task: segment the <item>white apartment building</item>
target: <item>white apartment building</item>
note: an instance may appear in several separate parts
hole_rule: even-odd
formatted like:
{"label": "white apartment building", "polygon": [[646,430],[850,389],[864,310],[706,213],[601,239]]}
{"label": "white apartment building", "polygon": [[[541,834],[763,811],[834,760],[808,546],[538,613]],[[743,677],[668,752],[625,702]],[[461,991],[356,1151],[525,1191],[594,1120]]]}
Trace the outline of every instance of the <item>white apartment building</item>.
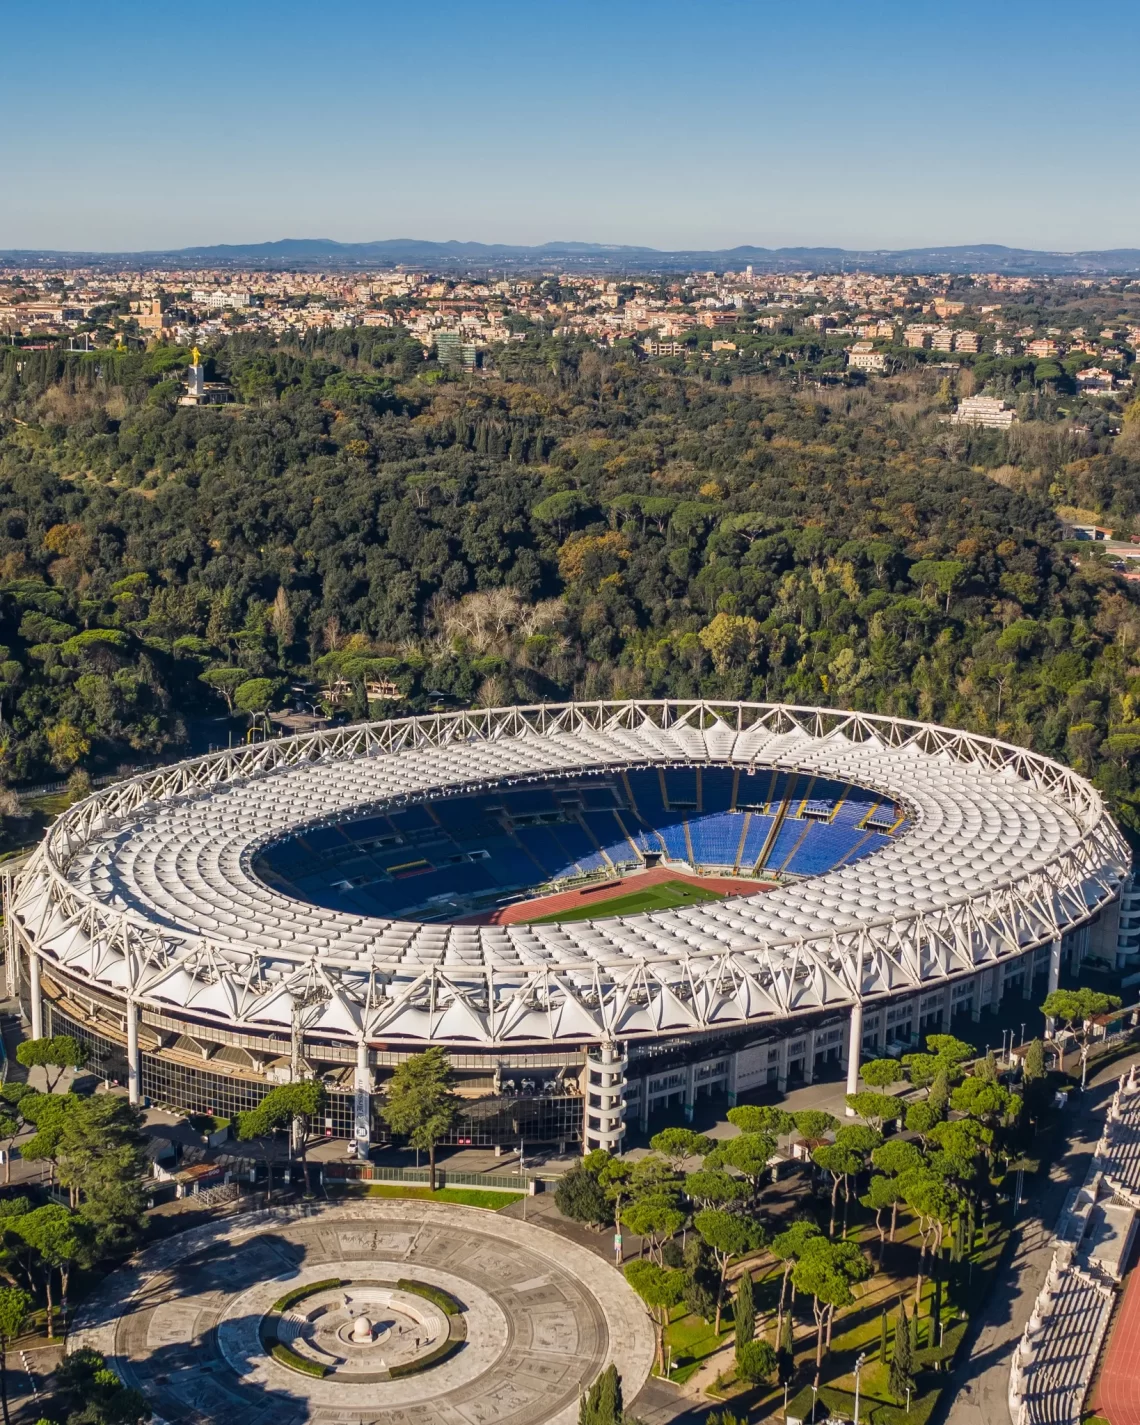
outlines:
{"label": "white apartment building", "polygon": [[869,341],[855,343],[847,352],[847,358],[848,366],[853,369],[871,372],[883,372],[886,368],[886,354],[874,351]]}

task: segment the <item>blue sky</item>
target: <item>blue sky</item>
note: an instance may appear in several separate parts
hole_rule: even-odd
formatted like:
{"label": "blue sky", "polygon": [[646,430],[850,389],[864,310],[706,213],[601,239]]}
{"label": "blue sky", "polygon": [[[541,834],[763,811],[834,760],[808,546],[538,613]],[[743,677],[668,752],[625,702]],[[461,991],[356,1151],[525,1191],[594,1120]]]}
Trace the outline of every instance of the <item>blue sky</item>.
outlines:
{"label": "blue sky", "polygon": [[1047,0],[963,0],[954,6],[920,0],[705,0],[431,3],[233,0],[225,6],[133,0],[0,0],[0,85],[7,122],[0,143],[0,248],[136,249],[302,236],[358,240],[392,237],[522,242],[571,239],[664,247],[803,244],[874,248],[985,241],[1053,248],[1140,246],[1140,187],[1135,133],[1140,106],[1140,3],[1112,0],[1088,10]]}

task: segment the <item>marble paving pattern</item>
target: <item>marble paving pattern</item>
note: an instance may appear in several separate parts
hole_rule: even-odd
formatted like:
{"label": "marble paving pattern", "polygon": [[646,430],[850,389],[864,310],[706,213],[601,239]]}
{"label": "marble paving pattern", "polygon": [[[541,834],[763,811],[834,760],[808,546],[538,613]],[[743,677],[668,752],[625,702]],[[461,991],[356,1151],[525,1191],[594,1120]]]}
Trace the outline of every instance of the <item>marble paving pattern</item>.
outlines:
{"label": "marble paving pattern", "polygon": [[[123,1377],[147,1395],[157,1416],[171,1425],[235,1425],[502,1425],[573,1425],[580,1393],[610,1361],[621,1371],[626,1400],[633,1399],[649,1374],[653,1355],[653,1332],[641,1303],[613,1267],[586,1250],[535,1227],[484,1210],[428,1202],[368,1199],[354,1203],[256,1212],[199,1227],[148,1250],[105,1282],[80,1310],[67,1349],[90,1345],[103,1352]],[[274,1301],[294,1287],[333,1278],[393,1283],[404,1276],[442,1287],[462,1304],[468,1339],[457,1353],[414,1376],[368,1383],[306,1377],[273,1360],[262,1344],[259,1326]]]}

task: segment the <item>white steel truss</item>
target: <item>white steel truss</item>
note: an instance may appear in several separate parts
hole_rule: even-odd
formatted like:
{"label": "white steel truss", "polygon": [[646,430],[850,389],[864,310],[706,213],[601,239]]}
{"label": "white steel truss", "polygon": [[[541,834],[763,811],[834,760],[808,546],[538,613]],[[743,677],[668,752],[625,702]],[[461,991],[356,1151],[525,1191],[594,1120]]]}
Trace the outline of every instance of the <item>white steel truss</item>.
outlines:
{"label": "white steel truss", "polygon": [[[14,933],[50,975],[172,1013],[255,1031],[288,1031],[299,1003],[306,1031],[340,1039],[480,1047],[651,1038],[740,1027],[912,991],[1021,956],[1086,921],[1114,897],[1130,866],[1129,850],[1094,788],[1069,768],[1019,747],[934,725],[839,710],[764,704],[633,700],[454,712],[323,731],[192,759],[131,778],[85,800],[59,818],[20,874],[12,894]],[[443,926],[349,916],[294,901],[266,887],[251,871],[257,849],[300,828],[458,792],[647,766],[701,764],[804,772],[857,783],[905,807],[912,826],[868,859],[768,893],[657,914],[545,926]]]}

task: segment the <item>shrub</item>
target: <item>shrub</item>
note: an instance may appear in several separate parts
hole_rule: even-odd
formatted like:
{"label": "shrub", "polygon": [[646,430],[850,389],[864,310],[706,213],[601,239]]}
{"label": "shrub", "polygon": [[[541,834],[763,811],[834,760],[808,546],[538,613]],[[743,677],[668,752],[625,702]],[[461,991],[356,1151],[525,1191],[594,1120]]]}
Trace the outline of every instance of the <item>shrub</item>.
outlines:
{"label": "shrub", "polygon": [[443,1289],[432,1285],[409,1279],[401,1279],[396,1282],[397,1289],[423,1297],[439,1307],[448,1316],[461,1315],[463,1307]]}
{"label": "shrub", "polygon": [[329,1372],[325,1366],[317,1362],[309,1360],[298,1355],[288,1347],[278,1342],[273,1345],[271,1352],[273,1358],[289,1368],[314,1377],[322,1378]]}
{"label": "shrub", "polygon": [[418,1373],[444,1360],[465,1344],[464,1338],[456,1337],[442,1342],[427,1354],[413,1361],[389,1367],[389,1375],[392,1380]]}
{"label": "shrub", "polygon": [[312,1283],[294,1288],[276,1301],[270,1309],[274,1312],[281,1313],[305,1297],[318,1292],[339,1287],[346,1284],[343,1279],[335,1278]]}

